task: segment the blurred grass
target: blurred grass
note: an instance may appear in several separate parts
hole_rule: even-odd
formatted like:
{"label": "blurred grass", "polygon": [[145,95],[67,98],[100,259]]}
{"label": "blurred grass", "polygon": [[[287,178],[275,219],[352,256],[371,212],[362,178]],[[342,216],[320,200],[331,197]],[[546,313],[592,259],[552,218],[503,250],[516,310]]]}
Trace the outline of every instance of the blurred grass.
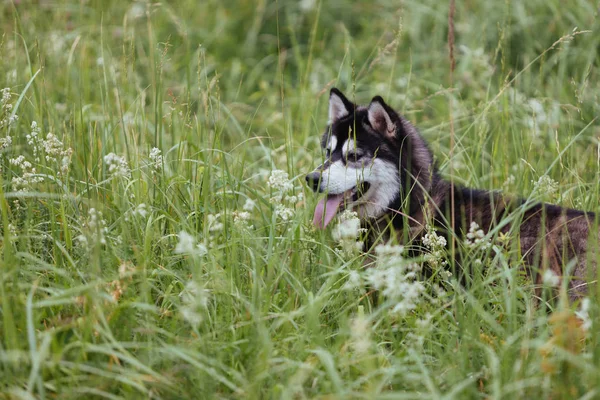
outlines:
{"label": "blurred grass", "polygon": [[[326,120],[328,88],[336,85],[362,104],[378,93],[418,126],[433,148],[444,175],[464,184],[529,196],[539,178],[547,173],[561,188],[543,198],[570,207],[599,211],[599,44],[598,2],[573,0],[568,7],[558,0],[458,2],[455,22],[457,67],[451,84],[447,45],[447,4],[434,1],[214,1],[142,2],[4,1],[0,6],[0,87],[10,87],[17,122],[0,130],[0,137],[12,136],[12,144],[2,149],[2,259],[0,263],[0,387],[2,398],[367,398],[599,398],[598,296],[592,297],[590,313],[594,323],[585,340],[570,312],[534,302],[532,284],[520,274],[518,254],[503,253],[481,263],[479,252],[465,256],[474,276],[466,290],[450,278],[432,277],[429,286],[444,288],[406,316],[391,315],[386,304],[375,306],[364,289],[344,290],[352,271],[361,270],[362,258],[341,256],[327,232],[316,232],[309,226],[316,198],[303,190],[303,175],[322,160],[318,142]],[[60,174],[58,164],[43,157],[37,162],[26,137],[36,120],[43,138],[51,131],[73,152],[68,173]],[[274,212],[267,180],[272,169],[287,170],[294,186],[288,195],[305,196],[289,205],[294,215],[285,222]],[[22,154],[45,180],[18,192],[11,180],[24,172],[7,161]],[[109,152],[124,157],[132,176],[114,176],[105,160]],[[207,249],[195,247],[192,255],[176,253],[182,230]],[[367,320],[367,351],[357,351],[356,330],[361,317]],[[450,117],[454,122],[456,145],[450,169]],[[256,203],[245,223],[239,216],[248,198]],[[149,155],[156,146],[164,157],[158,165]]]}

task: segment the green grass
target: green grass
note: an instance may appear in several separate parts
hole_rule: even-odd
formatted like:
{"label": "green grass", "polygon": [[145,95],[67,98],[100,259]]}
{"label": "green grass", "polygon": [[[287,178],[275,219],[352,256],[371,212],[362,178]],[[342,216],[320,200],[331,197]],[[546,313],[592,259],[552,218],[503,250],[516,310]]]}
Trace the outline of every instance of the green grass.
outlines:
{"label": "green grass", "polygon": [[[440,271],[422,281],[424,291],[416,308],[404,314],[393,313],[395,298],[382,295],[375,305],[366,285],[347,290],[351,278],[363,274],[364,254],[344,255],[330,234],[310,227],[317,198],[304,187],[304,175],[323,160],[318,141],[326,123],[328,89],[336,85],[361,104],[379,94],[418,126],[431,145],[443,175],[465,185],[536,197],[569,207],[599,212],[600,196],[600,74],[598,2],[573,0],[568,7],[558,0],[456,2],[456,68],[451,79],[447,42],[449,4],[436,1],[249,1],[187,0],[155,3],[95,0],[19,2],[0,4],[0,88],[10,87],[12,109],[0,110],[0,120],[16,113],[18,121],[0,128],[0,138],[11,137],[13,142],[1,149],[0,398],[216,398],[581,399],[600,398],[600,323],[597,290],[590,291],[591,328],[584,334],[572,312],[579,306],[533,300],[533,283],[520,272],[521,261],[515,250],[463,250],[472,275],[466,287]],[[284,221],[270,200],[278,192],[267,184],[272,169],[286,170],[293,185],[282,202],[294,212]],[[27,137],[35,120],[42,140],[51,131],[63,144],[35,153]],[[560,185],[556,191],[534,192],[534,183],[545,174]],[[122,157],[128,169],[121,176],[110,170],[109,153]],[[181,253],[181,231],[193,236],[193,253]],[[248,198],[255,203],[247,221],[238,221]],[[32,165],[24,170],[8,161],[22,155]],[[162,152],[158,165],[149,156],[154,147]],[[41,180],[21,187],[15,178]]]}

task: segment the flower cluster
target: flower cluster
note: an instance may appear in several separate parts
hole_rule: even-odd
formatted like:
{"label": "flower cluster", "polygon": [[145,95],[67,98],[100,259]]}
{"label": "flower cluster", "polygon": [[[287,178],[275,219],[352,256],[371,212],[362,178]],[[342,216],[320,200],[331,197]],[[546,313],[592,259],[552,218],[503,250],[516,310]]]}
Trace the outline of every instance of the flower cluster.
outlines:
{"label": "flower cluster", "polygon": [[224,227],[224,224],[220,221],[221,217],[221,213],[216,213],[218,214],[208,214],[207,217],[208,231],[212,233],[220,231],[222,231]]}
{"label": "flower cluster", "polygon": [[191,325],[196,329],[202,321],[204,313],[208,307],[209,297],[210,292],[205,288],[202,287],[197,283],[191,280],[180,294],[182,305],[179,310],[183,318]]}
{"label": "flower cluster", "polygon": [[256,204],[252,199],[248,198],[247,198],[244,204],[243,209],[245,211],[250,212],[255,208]]}
{"label": "flower cluster", "polygon": [[162,169],[163,161],[163,157],[160,149],[153,147],[150,152],[149,154],[149,158],[151,162],[150,166],[153,170],[153,172],[158,172]]}
{"label": "flower cluster", "polygon": [[244,229],[252,229],[253,227],[250,223],[251,217],[251,213],[247,211],[234,211],[232,213],[234,224],[238,227]]}
{"label": "flower cluster", "polygon": [[426,261],[431,267],[435,269],[448,263],[445,259],[445,248],[447,244],[446,240],[443,236],[439,236],[435,230],[431,226],[427,226],[427,232],[424,236],[422,240],[424,246],[428,249],[429,253],[425,257]]}
{"label": "flower cluster", "polygon": [[26,135],[27,142],[31,147],[35,163],[40,163],[40,156],[43,154],[47,163],[51,163],[58,166],[58,175],[66,175],[69,169],[73,152],[72,148],[66,148],[61,140],[55,135],[51,133],[47,133],[45,140],[41,136],[41,130],[36,121],[32,121],[30,133]]}
{"label": "flower cluster", "polygon": [[356,353],[360,354],[364,354],[372,347],[371,332],[371,323],[368,318],[361,314],[356,317],[352,319],[350,325],[351,329],[350,333],[351,338],[350,343]]}
{"label": "flower cluster", "polygon": [[406,259],[402,256],[404,249],[401,245],[379,245],[374,249],[377,256],[377,263],[375,267],[371,268],[366,271],[366,282],[374,289],[379,291],[386,298],[396,302],[391,312],[403,315],[416,308],[421,299],[425,288],[421,282],[417,280],[421,265],[415,262]]}
{"label": "flower cluster", "polygon": [[491,241],[487,240],[484,232],[475,221],[471,221],[470,228],[466,236],[464,243],[466,247],[474,250],[479,249],[485,250],[491,247]]}
{"label": "flower cluster", "polygon": [[43,146],[44,146],[45,158],[47,162],[58,163],[60,162],[59,174],[65,175],[68,172],[70,164],[73,151],[71,148],[65,148],[62,142],[52,133],[48,133],[45,140],[42,141]]}
{"label": "flower cluster", "polygon": [[338,243],[342,252],[349,255],[362,250],[363,246],[363,242],[356,240],[361,232],[367,231],[365,229],[360,227],[360,221],[357,213],[350,210],[344,210],[339,217],[339,222],[332,231],[332,236]]}
{"label": "flower cluster", "polygon": [[18,120],[18,115],[11,115],[13,106],[10,102],[12,96],[9,88],[5,88],[0,91],[0,129],[11,125]]}
{"label": "flower cluster", "polygon": [[280,170],[272,170],[267,183],[274,193],[270,200],[274,207],[275,214],[284,221],[290,220],[294,214],[294,210],[293,205],[302,199],[302,194],[294,195],[290,193],[294,190],[293,182],[289,178],[287,172]]}
{"label": "flower cluster", "polygon": [[193,255],[202,255],[206,254],[208,250],[204,244],[198,243],[194,237],[188,233],[182,230],[178,235],[178,242],[174,250],[174,254]]}
{"label": "flower cluster", "polygon": [[127,162],[124,156],[119,156],[111,152],[111,153],[105,155],[103,159],[106,166],[109,174],[115,177],[131,178],[131,171]]}
{"label": "flower cluster", "polygon": [[537,182],[531,182],[534,183],[534,193],[543,196],[553,197],[558,191],[559,186],[557,182],[547,175],[542,175]]}
{"label": "flower cluster", "polygon": [[543,274],[542,277],[542,281],[544,285],[544,286],[551,287],[558,287],[560,284],[560,277],[553,272],[552,270],[548,269],[546,269]]}
{"label": "flower cluster", "polygon": [[32,165],[29,161],[27,161],[23,155],[16,157],[9,160],[10,164],[17,167],[21,169],[22,173],[21,176],[14,176],[11,181],[14,190],[23,192],[31,188],[32,185],[43,182],[43,177],[39,176],[37,170]]}
{"label": "flower cluster", "polygon": [[269,186],[274,190],[278,191],[285,194],[286,193],[293,190],[293,183],[289,180],[288,173],[282,170],[273,170],[270,175],[268,181]]}
{"label": "flower cluster", "polygon": [[584,331],[589,332],[592,326],[592,321],[589,314],[590,307],[591,303],[589,298],[586,297],[581,301],[580,310],[575,313],[577,317],[581,319],[582,323],[582,327]]}
{"label": "flower cluster", "polygon": [[79,235],[76,239],[83,247],[87,248],[91,245],[97,244],[106,245],[106,234],[108,233],[108,229],[106,225],[106,221],[102,217],[102,212],[97,210],[94,208],[89,208],[88,215],[84,223],[83,233]]}

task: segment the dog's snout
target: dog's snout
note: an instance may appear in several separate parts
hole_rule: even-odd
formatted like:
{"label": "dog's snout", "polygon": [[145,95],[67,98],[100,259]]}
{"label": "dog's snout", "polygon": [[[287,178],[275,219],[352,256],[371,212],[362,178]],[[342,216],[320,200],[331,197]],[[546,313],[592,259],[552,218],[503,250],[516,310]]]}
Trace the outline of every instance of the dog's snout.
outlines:
{"label": "dog's snout", "polygon": [[319,188],[321,176],[322,175],[318,172],[312,172],[307,175],[306,176],[306,180],[308,185],[313,191],[317,192]]}

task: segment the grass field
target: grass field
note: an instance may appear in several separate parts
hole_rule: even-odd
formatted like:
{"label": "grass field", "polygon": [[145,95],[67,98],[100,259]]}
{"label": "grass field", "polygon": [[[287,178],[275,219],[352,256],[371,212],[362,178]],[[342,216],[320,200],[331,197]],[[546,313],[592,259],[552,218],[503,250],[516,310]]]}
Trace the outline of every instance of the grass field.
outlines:
{"label": "grass field", "polygon": [[[360,104],[378,94],[417,125],[430,144],[443,175],[454,182],[600,212],[600,3],[590,0],[460,1],[455,5],[453,46],[456,65],[452,72],[448,46],[448,3],[431,0],[296,0],[214,0],[166,2],[9,0],[0,2],[0,89],[5,87],[0,100],[1,235],[0,280],[0,399],[150,398],[505,399],[600,399],[600,324],[597,284],[582,303],[534,301],[533,283],[518,268],[523,262],[490,236],[464,249],[465,267],[473,272],[466,287],[449,270],[447,246],[431,249],[427,259],[390,261],[388,255],[402,253],[398,247],[378,248],[384,277],[362,267],[364,255],[342,245],[332,230],[318,231],[310,224],[317,199],[304,185],[304,175],[324,159],[318,142],[327,120],[328,89],[336,85]],[[431,278],[411,278],[426,262],[437,265]],[[381,287],[376,304],[367,287]],[[561,284],[548,276],[548,286]]]}

